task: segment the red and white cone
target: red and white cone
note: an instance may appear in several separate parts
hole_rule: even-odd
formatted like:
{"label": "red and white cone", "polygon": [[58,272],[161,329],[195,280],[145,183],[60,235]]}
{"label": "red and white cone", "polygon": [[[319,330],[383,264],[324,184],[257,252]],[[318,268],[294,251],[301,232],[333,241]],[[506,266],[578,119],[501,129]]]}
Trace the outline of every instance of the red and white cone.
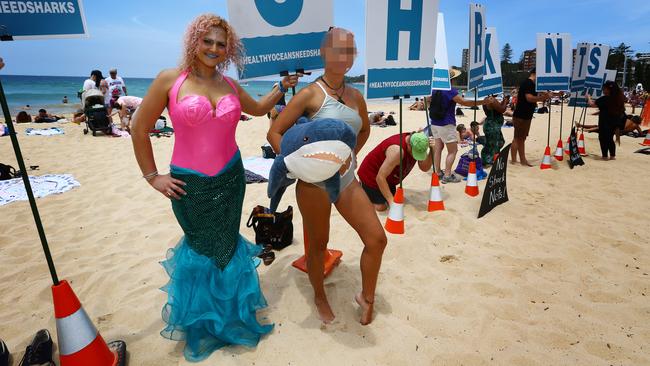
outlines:
{"label": "red and white cone", "polygon": [[579,137],[578,144],[578,149],[579,153],[581,156],[585,156],[587,155],[586,152],[584,139],[584,135],[582,132]]}
{"label": "red and white cone", "polygon": [[471,161],[469,167],[465,192],[468,195],[474,197],[479,195],[479,190],[477,180],[476,167],[476,163],[473,161]]}
{"label": "red and white cone", "polygon": [[97,330],[77,298],[67,281],[63,280],[57,285],[53,285],[52,290],[60,360],[60,366],[115,366],[124,362],[120,355],[110,349]]}
{"label": "red and white cone", "polygon": [[541,169],[548,169],[552,168],[551,161],[550,151],[550,147],[548,145],[545,149],[544,157],[540,166]]}
{"label": "red and white cone", "polygon": [[558,161],[563,161],[563,146],[561,138],[560,140],[559,138],[558,142],[554,157]]}
{"label": "red and white cone", "polygon": [[394,196],[393,202],[390,206],[389,214],[386,221],[385,226],[386,231],[393,234],[404,234],[404,200],[403,189],[400,187],[398,187]]}
{"label": "red and white cone", "polygon": [[438,175],[434,172],[432,175],[430,191],[430,196],[428,204],[428,212],[431,212],[441,210],[445,210],[444,204],[441,193]]}
{"label": "red and white cone", "polygon": [[650,146],[650,130],[649,130],[644,140],[640,145],[646,146]]}
{"label": "red and white cone", "polygon": [[570,135],[567,139],[566,146],[564,148],[564,152],[566,155],[570,155]]}

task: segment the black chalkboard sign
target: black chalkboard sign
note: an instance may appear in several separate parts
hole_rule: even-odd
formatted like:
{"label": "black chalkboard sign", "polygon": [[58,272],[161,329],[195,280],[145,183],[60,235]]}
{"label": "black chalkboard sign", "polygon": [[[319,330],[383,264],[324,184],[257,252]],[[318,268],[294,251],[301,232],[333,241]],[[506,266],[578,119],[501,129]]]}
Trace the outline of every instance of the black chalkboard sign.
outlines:
{"label": "black chalkboard sign", "polygon": [[584,165],[584,162],[579,152],[578,148],[575,128],[572,128],[570,136],[569,148],[570,154],[568,161],[569,166],[572,170],[576,165]]}
{"label": "black chalkboard sign", "polygon": [[486,184],[478,215],[478,218],[480,218],[489,212],[495,207],[508,201],[506,178],[509,151],[511,145],[509,144],[500,151],[490,171]]}

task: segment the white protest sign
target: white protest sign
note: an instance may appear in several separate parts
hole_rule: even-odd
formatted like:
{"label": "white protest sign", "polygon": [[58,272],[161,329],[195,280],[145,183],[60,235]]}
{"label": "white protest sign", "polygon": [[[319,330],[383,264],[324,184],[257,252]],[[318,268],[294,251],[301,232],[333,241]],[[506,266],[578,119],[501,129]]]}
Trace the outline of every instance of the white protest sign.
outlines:
{"label": "white protest sign", "polygon": [[585,79],[585,88],[601,89],[604,80],[604,76],[606,67],[607,59],[609,55],[609,46],[600,44],[590,44],[587,53],[588,56],[587,71]]}
{"label": "white protest sign", "polygon": [[[592,88],[588,89],[583,89],[578,92],[572,92],[568,105],[569,106],[585,107],[587,104],[586,94],[589,93],[590,96],[595,99],[599,98],[603,95],[602,87],[597,89]],[[617,70],[611,69],[606,69],[604,75],[603,84],[608,81],[615,81],[617,73]]]}
{"label": "white protest sign", "polygon": [[449,72],[448,52],[447,49],[444,18],[443,13],[438,13],[438,18],[436,38],[435,49],[435,55],[433,76],[432,89],[441,90],[451,90],[451,82]]}
{"label": "white protest sign", "polygon": [[587,89],[583,89],[576,92],[571,92],[570,94],[570,98],[568,104],[569,107],[586,107],[587,103],[586,104],[586,99]]}
{"label": "white protest sign", "polygon": [[551,90],[555,91],[569,91],[571,74],[572,58],[571,38],[569,33],[537,33],[536,66],[536,91],[543,91]]}
{"label": "white protest sign", "polygon": [[485,8],[479,4],[470,4],[470,17],[469,22],[470,26],[469,33],[469,63],[468,86],[468,90],[474,89],[481,85],[485,71],[485,63],[484,57],[486,52],[485,49]]}
{"label": "white protest sign", "polygon": [[[617,73],[617,70],[613,69],[606,69],[604,75],[603,84],[608,81],[615,81]],[[593,93],[591,95],[597,98],[601,97],[603,95],[602,88],[598,89],[595,89]]]}
{"label": "white protest sign", "polygon": [[385,98],[391,98],[399,96],[423,96],[431,93],[437,24],[438,0],[377,0],[366,2],[366,99]]}
{"label": "white protest sign", "polygon": [[499,54],[499,46],[495,27],[486,27],[485,46],[486,51],[485,58],[485,73],[482,84],[478,87],[478,98],[484,98],[491,95],[503,93],[503,85]]}
{"label": "white protest sign", "polygon": [[573,63],[573,67],[570,90],[572,92],[576,92],[580,91],[584,88],[585,78],[587,70],[587,61],[588,43],[578,43],[576,50],[576,55]]}
{"label": "white protest sign", "polygon": [[333,0],[228,0],[229,21],[236,30],[243,43],[245,50],[244,70],[239,75],[242,80],[272,75],[278,75],[282,72],[294,72],[298,70],[315,70],[324,68],[320,53],[320,47],[323,39],[329,27],[333,25]]}

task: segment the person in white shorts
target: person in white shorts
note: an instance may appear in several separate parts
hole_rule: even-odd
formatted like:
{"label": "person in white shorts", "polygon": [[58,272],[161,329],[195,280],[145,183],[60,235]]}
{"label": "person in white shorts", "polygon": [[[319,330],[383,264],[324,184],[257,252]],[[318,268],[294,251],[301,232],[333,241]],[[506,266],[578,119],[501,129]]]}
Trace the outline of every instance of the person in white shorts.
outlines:
{"label": "person in white shorts", "polygon": [[[476,106],[490,103],[491,98],[475,101],[465,99],[459,95],[458,90],[452,88],[451,90],[432,90],[429,118],[430,116],[430,123],[424,131],[435,139],[434,153],[434,167],[437,173],[441,178],[441,183],[456,183],[461,181],[462,179],[453,173],[452,170],[458,148],[458,135],[456,129],[456,121],[455,116],[456,104],[467,106]],[[441,155],[445,144],[448,151],[444,173],[441,168]],[[450,78],[454,78],[460,75],[460,70],[450,69]]]}

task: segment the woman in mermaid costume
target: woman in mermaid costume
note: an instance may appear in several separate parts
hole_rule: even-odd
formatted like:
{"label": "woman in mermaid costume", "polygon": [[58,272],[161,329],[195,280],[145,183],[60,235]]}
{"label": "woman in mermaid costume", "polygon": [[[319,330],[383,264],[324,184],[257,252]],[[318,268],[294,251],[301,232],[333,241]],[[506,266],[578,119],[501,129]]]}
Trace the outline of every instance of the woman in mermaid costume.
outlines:
{"label": "woman in mermaid costume", "polygon": [[[242,67],[242,45],[231,26],[223,18],[210,14],[205,14],[196,18],[187,28],[183,58],[179,68],[162,71],[153,82],[136,115],[132,136],[135,154],[143,176],[152,187],[171,200],[173,212],[185,234],[175,248],[168,250],[167,259],[161,263],[170,277],[168,284],[161,289],[169,294],[167,302],[163,307],[162,316],[167,325],[160,334],[172,340],[185,341],[184,355],[187,360],[198,361],[205,359],[216,349],[232,344],[254,347],[262,336],[272,330],[272,324],[262,325],[256,320],[256,311],[266,306],[253,260],[259,249],[241,236],[239,230],[245,187],[245,177],[240,153],[235,140],[235,132],[242,111],[257,116],[265,115],[289,88],[297,84],[297,75],[287,76],[267,95],[256,101],[236,83],[223,75],[230,63]],[[166,107],[169,112],[175,131],[175,139],[169,174],[158,174],[148,133]]]}

